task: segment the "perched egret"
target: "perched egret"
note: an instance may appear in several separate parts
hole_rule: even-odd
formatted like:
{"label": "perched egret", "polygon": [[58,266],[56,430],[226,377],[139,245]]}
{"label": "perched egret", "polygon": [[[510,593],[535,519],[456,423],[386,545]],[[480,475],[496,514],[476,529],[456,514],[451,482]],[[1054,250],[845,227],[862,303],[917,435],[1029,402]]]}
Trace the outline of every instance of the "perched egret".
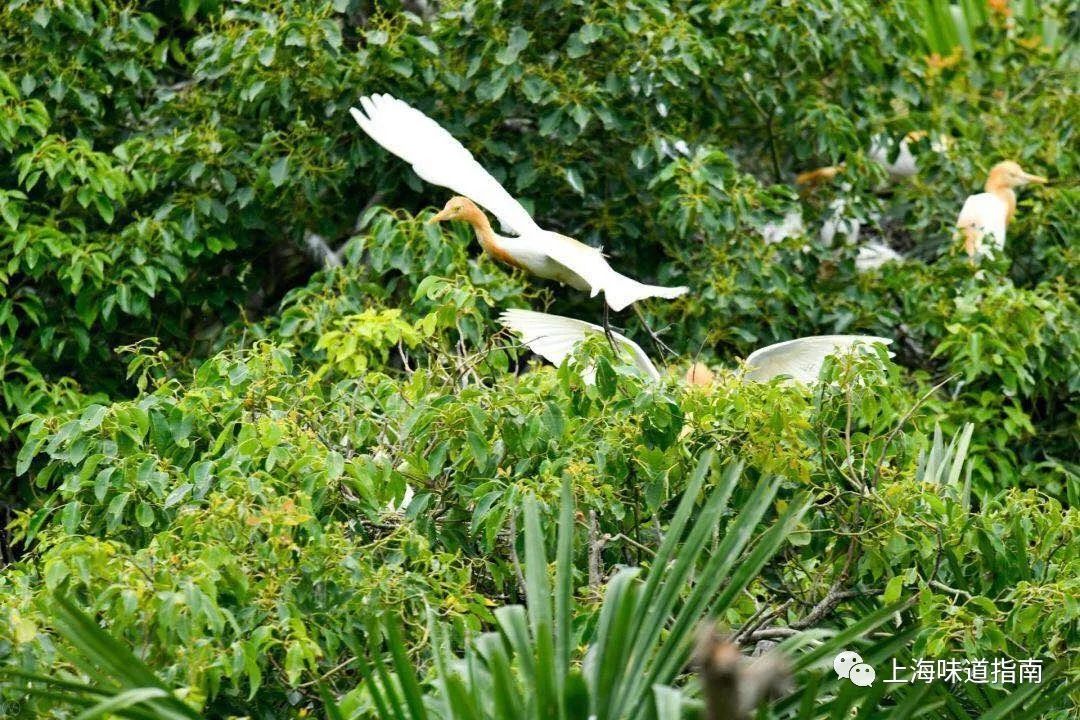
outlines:
{"label": "perched egret", "polygon": [[[992,167],[984,187],[985,192],[969,196],[962,207],[956,223],[958,237],[962,238],[966,252],[973,258],[985,255],[989,256],[994,250],[999,251],[1004,248],[1007,226],[1015,213],[1017,200],[1014,188],[1032,183],[1042,184],[1048,182],[1045,177],[1027,173],[1015,161],[1003,161]],[[989,237],[988,248],[982,241]]]}
{"label": "perched egret", "polygon": [[803,234],[807,231],[802,215],[801,209],[788,210],[780,221],[767,223],[760,228],[761,235],[766,244],[776,244],[788,238]]}
{"label": "perched egret", "polygon": [[[917,175],[917,166],[909,145],[927,136],[926,131],[913,131],[899,142],[899,152],[895,160],[889,160],[887,144],[884,137],[879,135],[873,138],[869,154],[872,160],[882,166],[895,182]],[[829,207],[830,213],[823,223],[819,235],[820,239],[827,244],[831,244],[838,233],[851,243],[858,241],[862,226],[859,219],[847,215],[848,200],[842,196],[832,200]],[[865,272],[891,261],[904,261],[903,256],[881,242],[870,240],[860,245],[856,261],[856,271]],[[845,164],[823,167],[796,175],[795,182],[803,191],[812,189],[832,180],[845,170]],[[800,213],[788,213],[783,223],[766,226],[764,234],[767,243],[804,230]],[[933,142],[932,149],[936,152],[943,152],[947,146],[944,138]],[[873,221],[879,221],[877,213],[870,215]],[[851,190],[850,185],[845,185],[843,191]]]}
{"label": "perched egret", "polygon": [[[384,93],[361,98],[362,111],[351,107],[350,112],[362,129],[381,146],[410,164],[419,177],[433,184],[448,188],[462,195],[450,199],[432,221],[462,220],[471,224],[483,249],[495,258],[544,278],[558,281],[594,296],[603,291],[607,306],[616,312],[648,297],[675,298],[687,292],[687,287],[664,287],[644,284],[616,272],[608,263],[601,251],[576,240],[539,227],[522,205],[516,200],[478,163],[464,146],[433,120],[404,102]],[[515,233],[516,237],[507,237],[495,233],[485,214],[478,205],[493,213],[505,228]]]}
{"label": "perched egret", "polygon": [[901,262],[905,257],[882,242],[874,241],[868,241],[860,246],[855,261],[856,271],[861,272],[866,272],[880,267],[889,262]]}
{"label": "perched egret", "polygon": [[[847,242],[852,243],[857,242],[862,226],[861,221],[847,214],[848,203],[845,198],[837,198],[829,203],[828,215],[823,221],[818,236],[823,244],[831,245],[838,234]],[[787,211],[779,222],[768,222],[758,230],[766,244],[774,244],[791,237],[806,234],[807,228],[800,208]]]}
{"label": "perched egret", "polygon": [[[899,141],[896,158],[891,159],[888,139],[883,135],[877,135],[872,138],[868,154],[869,159],[883,168],[893,182],[899,182],[915,176],[919,170],[917,160],[911,149],[911,145],[927,137],[928,133],[924,130],[917,130],[909,133]],[[796,178],[796,184],[805,187],[815,187],[832,180],[846,168],[845,163],[823,167],[801,173]],[[944,153],[951,144],[949,136],[940,136],[932,139],[930,147],[934,153]]]}
{"label": "perched egret", "polygon": [[[891,339],[865,335],[829,335],[800,338],[768,346],[755,351],[746,360],[746,379],[764,383],[783,374],[805,384],[815,383],[826,357],[833,354],[849,352],[859,344],[870,345],[874,343],[891,344]],[[553,364],[560,365],[578,343],[590,336],[605,333],[602,327],[571,318],[527,310],[511,309],[500,314],[499,322],[518,335],[524,345]],[[622,335],[612,332],[616,351],[628,359],[641,375],[655,381],[661,378],[660,372],[639,345]],[[686,382],[696,385],[709,384],[713,378],[712,372],[701,363],[695,363],[687,374]],[[594,371],[591,367],[583,376],[588,382],[592,382]]]}
{"label": "perched egret", "polygon": [[[818,236],[824,245],[831,245],[839,233],[847,244],[857,242],[863,225],[857,218],[846,216],[847,201],[843,198],[837,198],[830,203],[830,215],[823,222]],[[868,240],[859,246],[855,264],[856,270],[861,273],[871,270],[891,261],[903,261],[904,257],[880,241]],[[806,227],[800,210],[795,209],[786,213],[781,221],[768,223],[761,227],[760,232],[766,244],[778,243],[786,238],[806,233]]]}
{"label": "perched egret", "polygon": [[[881,166],[894,182],[899,181],[915,176],[918,172],[918,167],[916,159],[910,148],[911,142],[917,142],[927,135],[926,131],[911,131],[898,144],[897,158],[890,160],[888,143],[885,136],[879,135],[872,138],[868,155],[871,160]],[[940,151],[935,146],[935,151]]]}

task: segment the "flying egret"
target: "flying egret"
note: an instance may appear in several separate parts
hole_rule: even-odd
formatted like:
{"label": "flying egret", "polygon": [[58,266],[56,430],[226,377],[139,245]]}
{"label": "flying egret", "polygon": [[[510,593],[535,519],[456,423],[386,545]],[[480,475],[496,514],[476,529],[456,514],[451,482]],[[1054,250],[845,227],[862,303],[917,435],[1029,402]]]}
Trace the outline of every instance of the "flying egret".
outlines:
{"label": "flying egret", "polygon": [[[816,381],[826,357],[833,354],[849,352],[858,344],[870,345],[874,343],[891,344],[891,339],[866,335],[828,335],[800,338],[768,346],[755,351],[746,360],[746,379],[764,383],[783,374],[808,385]],[[590,336],[605,333],[602,327],[576,319],[528,310],[510,309],[500,315],[499,322],[516,333],[530,350],[556,365],[560,365],[578,343]],[[627,358],[643,377],[657,382],[661,377],[660,372],[639,345],[623,335],[612,333],[617,353]],[[713,374],[704,366],[697,362],[686,375],[689,384],[702,385],[712,381]],[[595,371],[591,367],[582,375],[586,382],[591,382]]]}
{"label": "flying egret", "polygon": [[[664,287],[644,284],[617,272],[610,266],[601,251],[571,238],[540,228],[522,205],[516,200],[478,163],[464,146],[436,122],[406,103],[386,94],[360,98],[361,110],[351,107],[350,112],[361,128],[381,146],[410,164],[419,177],[433,184],[448,188],[461,194],[450,199],[432,221],[463,220],[471,224],[483,249],[495,258],[543,278],[557,281],[595,296],[602,291],[607,306],[616,312],[648,297],[676,298],[687,292],[687,287]],[[507,237],[495,233],[485,214],[478,205],[493,213],[505,228],[515,233],[516,237]]]}
{"label": "flying egret", "polygon": [[[1047,182],[1047,178],[1025,172],[1015,161],[1004,161],[992,166],[984,187],[985,192],[969,196],[962,207],[956,222],[957,236],[963,239],[965,250],[973,259],[983,255],[989,255],[1004,248],[1007,226],[1015,213],[1017,200],[1014,188],[1032,183],[1043,184]],[[989,238],[989,248],[982,242],[985,238]]]}

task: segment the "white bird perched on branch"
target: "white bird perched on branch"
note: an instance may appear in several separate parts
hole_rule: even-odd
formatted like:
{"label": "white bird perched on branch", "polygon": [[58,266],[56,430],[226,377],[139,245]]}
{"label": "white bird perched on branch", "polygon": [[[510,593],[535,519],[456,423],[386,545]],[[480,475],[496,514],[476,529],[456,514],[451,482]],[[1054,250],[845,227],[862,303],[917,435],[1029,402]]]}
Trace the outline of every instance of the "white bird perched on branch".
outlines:
{"label": "white bird perched on branch", "polygon": [[[1004,248],[1007,226],[1015,213],[1017,200],[1014,188],[1032,183],[1046,184],[1047,178],[1025,172],[1015,161],[1002,161],[991,168],[985,186],[985,192],[969,196],[962,207],[956,222],[957,233],[963,240],[966,252],[973,258],[991,254]],[[982,241],[989,237],[989,247]]]}
{"label": "white bird perched on branch", "polygon": [[[351,107],[350,112],[361,128],[379,144],[411,165],[418,176],[430,183],[452,189],[463,197],[452,197],[432,221],[463,220],[471,224],[483,249],[496,258],[543,278],[558,281],[594,296],[603,291],[607,305],[616,312],[647,297],[675,298],[687,292],[687,287],[663,287],[644,284],[616,272],[608,263],[601,251],[568,237],[540,228],[521,204],[516,200],[479,164],[462,144],[432,119],[400,100],[386,94],[360,98],[363,111]],[[477,205],[493,213],[504,227],[515,233],[516,237],[496,235],[484,213]]]}
{"label": "white bird perched on branch", "polygon": [[[816,381],[826,358],[830,355],[849,352],[861,343],[869,346],[874,343],[891,344],[891,339],[866,335],[828,335],[806,337],[771,345],[753,352],[746,360],[746,379],[759,382],[767,382],[775,377],[788,376],[799,382],[810,384]],[[576,319],[528,310],[513,309],[502,312],[499,322],[517,334],[529,349],[555,365],[559,365],[570,355],[577,344],[591,336],[605,333],[604,328]],[[613,332],[612,337],[616,352],[628,358],[644,377],[657,381],[661,378],[660,372],[639,345],[624,336]],[[692,385],[711,381],[712,373],[695,365],[687,376]],[[588,383],[592,381],[593,369],[582,374]]]}
{"label": "white bird perched on branch", "polygon": [[[887,136],[878,134],[873,137],[868,152],[868,158],[883,168],[893,183],[901,182],[917,175],[919,171],[917,160],[911,149],[911,144],[918,142],[927,137],[928,133],[924,130],[917,130],[908,133],[897,144],[898,149],[895,159],[890,159],[890,142]],[[845,162],[837,165],[823,167],[801,173],[796,178],[796,184],[805,187],[815,187],[832,180],[846,168]],[[931,151],[939,154],[946,152],[951,144],[951,139],[946,134],[933,138],[930,144]]]}
{"label": "white bird perched on branch", "polygon": [[894,250],[884,243],[877,241],[868,241],[860,246],[855,261],[855,265],[858,272],[866,272],[872,269],[876,269],[889,262],[900,262],[904,261],[904,256]]}

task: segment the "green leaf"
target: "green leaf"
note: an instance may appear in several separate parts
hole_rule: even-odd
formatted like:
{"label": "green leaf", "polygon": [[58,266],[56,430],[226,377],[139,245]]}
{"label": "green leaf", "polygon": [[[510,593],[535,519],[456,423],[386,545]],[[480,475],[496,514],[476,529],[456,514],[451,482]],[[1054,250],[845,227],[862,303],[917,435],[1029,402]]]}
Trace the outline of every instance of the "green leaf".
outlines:
{"label": "green leaf", "polygon": [[575,192],[576,192],[580,195],[585,195],[585,187],[579,172],[573,168],[567,168],[565,171],[565,175],[567,182]]}
{"label": "green leaf", "polygon": [[82,430],[87,431],[91,431],[96,429],[100,426],[108,412],[108,408],[104,406],[96,404],[92,404],[85,409],[80,417],[79,424]]}
{"label": "green leaf", "polygon": [[495,56],[496,61],[503,65],[510,65],[516,62],[521,52],[528,44],[531,35],[519,25],[510,31],[507,46],[498,52]]}
{"label": "green leaf", "polygon": [[122,710],[146,703],[151,700],[169,697],[168,693],[160,688],[152,687],[148,688],[135,688],[121,692],[108,699],[97,704],[77,716],[74,720],[95,720],[99,718],[103,718]]}
{"label": "green leaf", "polygon": [[200,8],[201,4],[201,0],[181,0],[180,4],[182,15],[185,21],[189,21],[193,18]]}
{"label": "green leaf", "polygon": [[155,515],[151,506],[145,502],[140,502],[136,510],[136,519],[140,526],[145,527],[149,527],[153,525],[155,520]]}
{"label": "green leaf", "polygon": [[898,575],[889,580],[882,596],[882,601],[887,604],[891,604],[900,598],[904,583],[903,577]]}
{"label": "green leaf", "polygon": [[283,156],[277,160],[271,165],[269,173],[271,182],[274,187],[279,187],[284,184],[288,176],[288,172],[289,160],[288,156]]}

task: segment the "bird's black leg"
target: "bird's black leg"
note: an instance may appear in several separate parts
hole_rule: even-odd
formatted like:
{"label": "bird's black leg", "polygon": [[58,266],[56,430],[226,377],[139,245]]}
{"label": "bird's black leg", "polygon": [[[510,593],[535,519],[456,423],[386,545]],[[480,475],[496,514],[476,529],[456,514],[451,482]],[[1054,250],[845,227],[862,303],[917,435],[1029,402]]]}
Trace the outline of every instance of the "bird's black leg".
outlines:
{"label": "bird's black leg", "polygon": [[663,355],[665,352],[673,356],[676,354],[669,348],[650,327],[638,305],[635,302],[632,306],[643,326],[656,346],[659,353]]}
{"label": "bird's black leg", "polygon": [[605,300],[604,304],[603,325],[604,333],[613,351],[617,355],[618,353],[611,330],[609,320],[610,307]]}

